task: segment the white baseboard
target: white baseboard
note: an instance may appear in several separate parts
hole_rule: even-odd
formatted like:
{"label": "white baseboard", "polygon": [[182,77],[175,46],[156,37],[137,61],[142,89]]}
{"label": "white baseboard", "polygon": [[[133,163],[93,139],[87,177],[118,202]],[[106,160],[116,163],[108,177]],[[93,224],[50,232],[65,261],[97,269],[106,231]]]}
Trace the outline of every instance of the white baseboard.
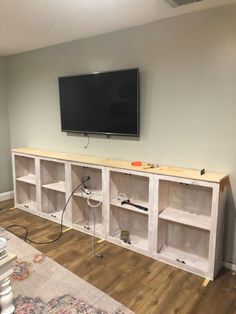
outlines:
{"label": "white baseboard", "polygon": [[227,269],[234,271],[236,271],[236,265],[232,263],[227,262],[223,262],[223,266]]}
{"label": "white baseboard", "polygon": [[7,191],[9,192],[0,193],[0,202],[12,199],[14,196],[14,192],[12,191]]}

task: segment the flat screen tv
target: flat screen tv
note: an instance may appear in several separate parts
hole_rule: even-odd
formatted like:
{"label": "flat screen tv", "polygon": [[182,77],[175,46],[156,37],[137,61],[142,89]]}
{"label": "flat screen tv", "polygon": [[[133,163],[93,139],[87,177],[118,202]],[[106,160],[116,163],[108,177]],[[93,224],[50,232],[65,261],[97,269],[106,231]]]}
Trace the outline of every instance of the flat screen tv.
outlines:
{"label": "flat screen tv", "polygon": [[78,132],[86,134],[94,133],[95,134],[139,136],[139,69],[128,69],[117,71],[79,75],[59,78],[59,89],[60,101],[61,121],[62,131],[67,132]]}

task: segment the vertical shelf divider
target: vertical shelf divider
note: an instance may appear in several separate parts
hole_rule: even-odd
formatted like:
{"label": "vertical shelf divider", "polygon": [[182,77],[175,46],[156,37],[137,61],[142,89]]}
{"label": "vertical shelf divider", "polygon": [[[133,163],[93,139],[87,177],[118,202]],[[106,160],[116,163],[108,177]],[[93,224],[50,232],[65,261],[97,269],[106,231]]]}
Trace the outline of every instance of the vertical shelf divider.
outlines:
{"label": "vertical shelf divider", "polygon": [[40,159],[41,158],[37,157],[35,159],[35,166],[36,182],[36,196],[38,207],[38,212],[41,213],[41,183],[40,166]]}
{"label": "vertical shelf divider", "polygon": [[150,253],[152,257],[155,257],[157,250],[158,234],[157,229],[158,231],[158,200],[159,196],[158,193],[153,193],[153,191],[158,191],[159,189],[159,180],[158,176],[153,175],[151,178],[149,195],[150,199],[150,203],[149,224],[149,247]]}

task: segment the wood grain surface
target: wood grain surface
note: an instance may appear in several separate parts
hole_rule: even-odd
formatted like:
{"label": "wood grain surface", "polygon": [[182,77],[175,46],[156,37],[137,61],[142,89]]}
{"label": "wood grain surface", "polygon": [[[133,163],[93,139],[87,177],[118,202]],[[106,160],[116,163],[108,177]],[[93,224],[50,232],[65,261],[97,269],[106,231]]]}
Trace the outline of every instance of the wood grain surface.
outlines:
{"label": "wood grain surface", "polygon": [[[104,241],[95,241],[98,251],[104,255],[103,259],[94,257],[91,250],[91,236],[85,234],[75,230],[71,229],[65,232],[60,240],[52,244],[33,246],[63,266],[106,293],[126,306],[138,314],[170,314],[178,313],[183,314],[187,313],[194,314],[231,314],[236,313],[236,277],[235,273],[223,269],[214,282],[210,282],[207,287],[202,287],[203,279],[199,277],[157,261],[150,258],[125,249]],[[5,227],[11,224],[21,224],[25,226],[29,229],[30,238],[39,241],[44,241],[55,238],[58,234],[59,230],[59,225],[50,221],[17,209],[10,209],[13,205],[13,201],[0,202],[0,226]],[[20,236],[24,236],[24,231],[19,228],[11,229]]]}

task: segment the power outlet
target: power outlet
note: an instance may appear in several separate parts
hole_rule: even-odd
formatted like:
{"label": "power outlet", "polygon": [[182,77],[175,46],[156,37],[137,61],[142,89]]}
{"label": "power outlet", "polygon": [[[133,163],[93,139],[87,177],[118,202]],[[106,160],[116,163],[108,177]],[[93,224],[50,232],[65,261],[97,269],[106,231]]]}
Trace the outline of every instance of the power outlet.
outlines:
{"label": "power outlet", "polygon": [[90,176],[85,176],[82,178],[82,182],[86,182],[83,184],[83,186],[85,189],[90,189],[90,184],[91,186],[90,181]]}

